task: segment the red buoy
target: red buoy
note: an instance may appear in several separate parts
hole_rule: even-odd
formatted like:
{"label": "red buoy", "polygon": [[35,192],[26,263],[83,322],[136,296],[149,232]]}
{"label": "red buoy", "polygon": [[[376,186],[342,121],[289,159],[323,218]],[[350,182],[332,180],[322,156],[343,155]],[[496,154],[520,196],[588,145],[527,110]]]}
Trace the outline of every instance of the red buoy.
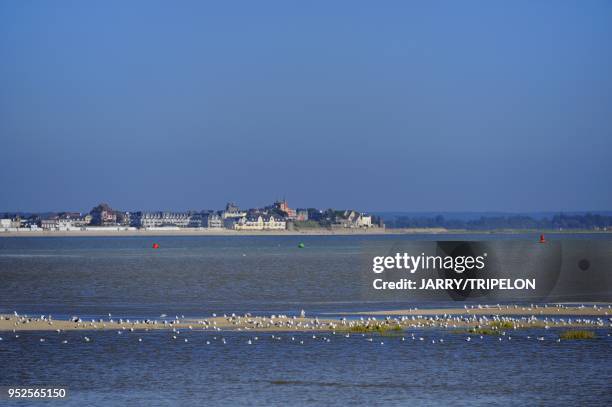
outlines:
{"label": "red buoy", "polygon": [[543,233],[542,235],[541,233],[539,243],[545,243],[546,241]]}
{"label": "red buoy", "polygon": [[152,248],[154,249],[158,249],[160,247],[158,243],[153,243]]}

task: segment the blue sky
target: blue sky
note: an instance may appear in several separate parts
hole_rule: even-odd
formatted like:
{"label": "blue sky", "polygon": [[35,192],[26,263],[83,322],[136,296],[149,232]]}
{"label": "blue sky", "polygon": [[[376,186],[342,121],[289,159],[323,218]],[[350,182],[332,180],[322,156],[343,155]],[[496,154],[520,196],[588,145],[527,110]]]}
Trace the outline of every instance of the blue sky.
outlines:
{"label": "blue sky", "polygon": [[351,207],[363,210],[450,211],[509,211],[604,210],[612,207],[612,1],[500,1],[340,2],[238,1],[234,2],[166,1],[55,2],[3,1],[0,10],[0,210],[88,210],[101,200],[126,210],[219,208],[229,199],[243,206],[260,206],[285,196],[292,206]]}

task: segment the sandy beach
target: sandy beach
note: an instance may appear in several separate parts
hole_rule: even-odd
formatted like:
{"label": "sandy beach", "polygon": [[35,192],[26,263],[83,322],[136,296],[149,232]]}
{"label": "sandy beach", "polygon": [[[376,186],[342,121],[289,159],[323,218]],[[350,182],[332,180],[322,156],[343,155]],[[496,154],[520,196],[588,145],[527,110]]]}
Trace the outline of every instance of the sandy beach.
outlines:
{"label": "sandy beach", "polygon": [[401,316],[412,316],[420,315],[424,316],[443,315],[485,315],[518,316],[534,315],[545,316],[563,315],[580,316],[612,316],[612,307],[608,304],[603,305],[580,306],[550,305],[494,305],[472,306],[461,308],[441,308],[429,309],[425,308],[421,309],[417,308],[397,310],[369,311],[360,312],[336,313],[340,315]]}
{"label": "sandy beach", "polygon": [[[15,315],[0,315],[0,331],[129,330],[170,330],[183,329],[213,331],[252,331],[256,332],[275,331],[315,332],[324,331],[353,331],[362,328],[381,326],[385,328],[399,328],[403,329],[428,327],[437,328],[470,328],[494,327],[500,323],[510,323],[513,329],[547,327],[596,327],[600,328],[609,326],[612,309],[607,305],[594,307],[568,307],[564,306],[530,307],[521,307],[507,306],[469,309],[457,308],[419,309],[369,312],[358,313],[363,317],[349,319],[342,317],[336,318],[300,317],[280,315],[259,316],[243,315],[231,315],[191,318],[177,317],[170,319],[166,316],[153,320],[132,320],[113,317],[85,320],[75,317],[70,320],[60,320],[47,316]],[[569,315],[576,317],[572,318],[554,317]],[[346,315],[350,313],[338,313]]]}
{"label": "sandy beach", "polygon": [[64,231],[22,230],[0,231],[0,238],[5,237],[144,237],[167,236],[327,236],[380,235],[401,235],[422,234],[426,235],[447,234],[490,234],[507,235],[527,233],[583,234],[603,234],[612,233],[612,231],[570,230],[559,231],[535,230],[462,230],[439,228],[382,228],[360,229],[340,228],[336,229],[314,228],[290,230],[240,230],[196,228],[182,228],[162,230],[164,229],[147,230],[143,229],[129,230],[78,230]]}
{"label": "sandy beach", "polygon": [[[356,229],[344,228],[334,229],[314,228],[294,230],[282,230],[242,231],[226,229],[186,228],[162,230],[164,229],[147,230],[143,229],[131,230],[100,230],[46,231],[31,231],[27,230],[19,231],[0,231],[0,237],[133,237],[176,236],[316,236],[371,235],[425,234],[453,233],[443,228],[395,229],[376,228],[366,229]],[[454,233],[464,233],[459,230]]]}

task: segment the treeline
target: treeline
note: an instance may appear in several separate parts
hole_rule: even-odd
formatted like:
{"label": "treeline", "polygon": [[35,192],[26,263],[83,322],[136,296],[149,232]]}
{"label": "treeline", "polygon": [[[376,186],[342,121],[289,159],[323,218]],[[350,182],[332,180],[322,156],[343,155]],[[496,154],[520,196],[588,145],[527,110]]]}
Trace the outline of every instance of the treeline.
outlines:
{"label": "treeline", "polygon": [[573,215],[561,214],[548,218],[536,219],[529,216],[521,215],[490,217],[481,217],[478,219],[469,220],[447,219],[440,215],[435,217],[420,217],[398,216],[394,219],[385,221],[388,228],[436,228],[478,230],[521,229],[535,229],[540,230],[545,229],[564,230],[569,229],[578,230],[597,230],[612,229],[612,216],[587,213],[582,215]]}

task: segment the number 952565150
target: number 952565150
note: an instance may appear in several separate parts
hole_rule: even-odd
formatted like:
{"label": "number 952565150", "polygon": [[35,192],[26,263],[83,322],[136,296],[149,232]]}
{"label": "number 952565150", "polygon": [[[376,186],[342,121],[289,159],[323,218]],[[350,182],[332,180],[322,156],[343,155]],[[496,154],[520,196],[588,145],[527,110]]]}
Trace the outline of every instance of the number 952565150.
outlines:
{"label": "number 952565150", "polygon": [[67,393],[66,388],[44,387],[5,387],[3,392],[4,396],[12,399],[23,398],[33,399],[38,398],[42,399],[57,398],[63,398],[67,397]]}

